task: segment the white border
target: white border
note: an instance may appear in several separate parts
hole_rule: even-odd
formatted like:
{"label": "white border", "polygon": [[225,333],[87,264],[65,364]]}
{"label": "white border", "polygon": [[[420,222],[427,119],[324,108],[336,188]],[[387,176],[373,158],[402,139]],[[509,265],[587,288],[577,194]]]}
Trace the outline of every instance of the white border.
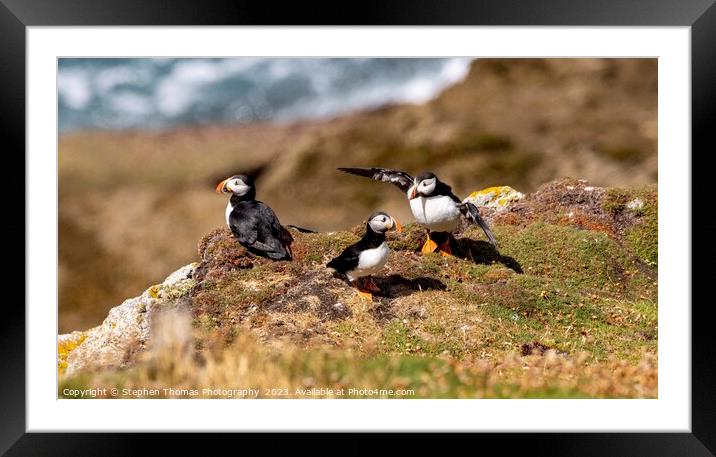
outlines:
{"label": "white border", "polygon": [[[27,431],[118,430],[122,431],[334,430],[628,431],[690,431],[690,219],[690,29],[686,27],[622,27],[560,28],[548,27],[298,28],[276,27],[237,28],[75,27],[29,27],[27,33],[27,228]],[[56,214],[56,58],[60,56],[462,56],[659,57],[659,65],[659,327],[659,400],[242,400],[56,400],[56,238],[48,235],[47,214]]]}

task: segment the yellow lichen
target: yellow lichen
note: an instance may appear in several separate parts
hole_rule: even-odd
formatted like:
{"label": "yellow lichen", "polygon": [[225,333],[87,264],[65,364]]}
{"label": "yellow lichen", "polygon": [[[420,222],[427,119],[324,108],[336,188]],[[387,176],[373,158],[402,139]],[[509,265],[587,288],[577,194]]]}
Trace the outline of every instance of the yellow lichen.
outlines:
{"label": "yellow lichen", "polygon": [[173,300],[181,297],[189,293],[196,284],[196,280],[184,280],[174,284],[170,286],[166,286],[161,289],[162,295],[162,299],[169,300]]}
{"label": "yellow lichen", "polygon": [[475,198],[475,197],[488,195],[490,194],[499,195],[503,193],[506,193],[512,190],[512,188],[508,186],[493,186],[484,189],[472,192],[469,196],[471,198]]}
{"label": "yellow lichen", "polygon": [[158,298],[159,294],[161,291],[161,285],[152,285],[147,291],[151,297],[155,299]]}
{"label": "yellow lichen", "polygon": [[522,194],[509,186],[494,186],[479,190],[471,193],[468,198],[483,201],[485,205],[489,202],[495,205],[503,207],[512,202],[519,200],[522,196]]}
{"label": "yellow lichen", "polygon": [[84,342],[87,337],[86,332],[73,332],[69,337],[59,340],[57,350],[58,357],[57,361],[58,365],[58,372],[61,376],[67,367],[67,360],[71,352]]}

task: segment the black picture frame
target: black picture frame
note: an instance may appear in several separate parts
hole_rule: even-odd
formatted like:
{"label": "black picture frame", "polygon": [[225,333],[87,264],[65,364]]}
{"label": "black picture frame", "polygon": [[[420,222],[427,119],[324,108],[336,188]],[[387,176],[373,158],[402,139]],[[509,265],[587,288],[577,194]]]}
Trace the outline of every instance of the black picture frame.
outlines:
{"label": "black picture frame", "polygon": [[[2,367],[0,453],[15,456],[38,455],[131,455],[149,453],[155,440],[169,441],[179,454],[217,452],[222,441],[241,440],[241,447],[257,445],[267,449],[267,437],[226,434],[173,435],[98,433],[26,433],[25,399],[25,309],[17,304],[25,302],[24,289],[18,286],[25,283],[25,200],[19,200],[18,189],[25,188],[25,128],[26,26],[197,25],[437,25],[622,26],[687,26],[691,28],[692,102],[692,151],[668,152],[692,155],[692,244],[700,240],[698,255],[707,262],[716,252],[706,237],[715,233],[714,200],[709,191],[712,179],[697,174],[711,172],[705,161],[707,151],[716,151],[713,129],[716,114],[716,0],[546,0],[366,1],[351,7],[338,2],[314,7],[301,2],[194,1],[184,0],[0,0],[0,95],[0,117],[4,130],[3,217],[0,229],[5,238],[6,282],[19,296],[6,299],[0,322],[0,362]],[[500,434],[462,435],[463,445],[484,452],[516,453],[575,456],[595,455],[706,456],[716,453],[716,396],[711,392],[716,384],[715,336],[710,327],[709,315],[713,300],[697,301],[694,293],[691,303],[670,303],[674,306],[692,307],[692,411],[691,433],[517,433],[507,437]],[[271,450],[301,448],[362,455],[378,448],[365,436],[335,434],[327,437],[293,434],[270,438]],[[378,444],[381,451],[408,451],[426,446],[426,435],[415,435]],[[704,290],[712,270],[694,264],[692,259],[692,291]],[[47,231],[54,234],[56,221],[48,215]],[[458,446],[451,436],[450,448]],[[54,253],[48,253],[48,262],[54,259]]]}

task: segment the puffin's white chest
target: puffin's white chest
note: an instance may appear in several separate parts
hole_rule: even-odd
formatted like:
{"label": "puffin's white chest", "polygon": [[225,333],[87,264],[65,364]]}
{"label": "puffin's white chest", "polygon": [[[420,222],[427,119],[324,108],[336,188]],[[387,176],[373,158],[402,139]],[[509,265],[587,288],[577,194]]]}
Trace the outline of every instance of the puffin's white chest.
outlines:
{"label": "puffin's white chest", "polygon": [[350,279],[371,275],[377,273],[384,267],[388,260],[389,250],[387,243],[384,242],[376,248],[363,251],[360,253],[357,267],[352,271],[348,275]]}
{"label": "puffin's white chest", "polygon": [[417,222],[427,227],[432,231],[447,232],[451,232],[457,229],[460,218],[460,212],[456,203],[448,196],[424,197],[420,196],[410,200],[411,210]]}
{"label": "puffin's white chest", "polygon": [[230,215],[233,210],[233,206],[232,206],[230,201],[229,201],[225,210],[225,217],[227,225],[228,226],[230,226],[229,219]]}

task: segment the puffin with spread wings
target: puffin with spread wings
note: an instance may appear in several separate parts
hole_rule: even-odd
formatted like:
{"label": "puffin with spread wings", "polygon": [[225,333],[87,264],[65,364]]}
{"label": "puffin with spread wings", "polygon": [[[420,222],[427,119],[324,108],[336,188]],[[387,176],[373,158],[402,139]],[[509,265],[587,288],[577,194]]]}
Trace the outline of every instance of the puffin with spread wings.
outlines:
{"label": "puffin with spread wings", "polygon": [[[424,253],[434,252],[437,248],[444,255],[451,255],[450,241],[452,234],[459,226],[461,216],[471,223],[480,225],[491,244],[497,249],[497,241],[475,205],[469,202],[463,202],[453,194],[450,186],[439,180],[432,172],[425,172],[415,177],[401,170],[381,168],[337,168],[342,172],[370,178],[374,180],[392,183],[401,189],[406,195],[409,200],[412,212],[417,222],[427,228],[427,238],[421,250]],[[441,241],[440,246],[434,240]]]}

